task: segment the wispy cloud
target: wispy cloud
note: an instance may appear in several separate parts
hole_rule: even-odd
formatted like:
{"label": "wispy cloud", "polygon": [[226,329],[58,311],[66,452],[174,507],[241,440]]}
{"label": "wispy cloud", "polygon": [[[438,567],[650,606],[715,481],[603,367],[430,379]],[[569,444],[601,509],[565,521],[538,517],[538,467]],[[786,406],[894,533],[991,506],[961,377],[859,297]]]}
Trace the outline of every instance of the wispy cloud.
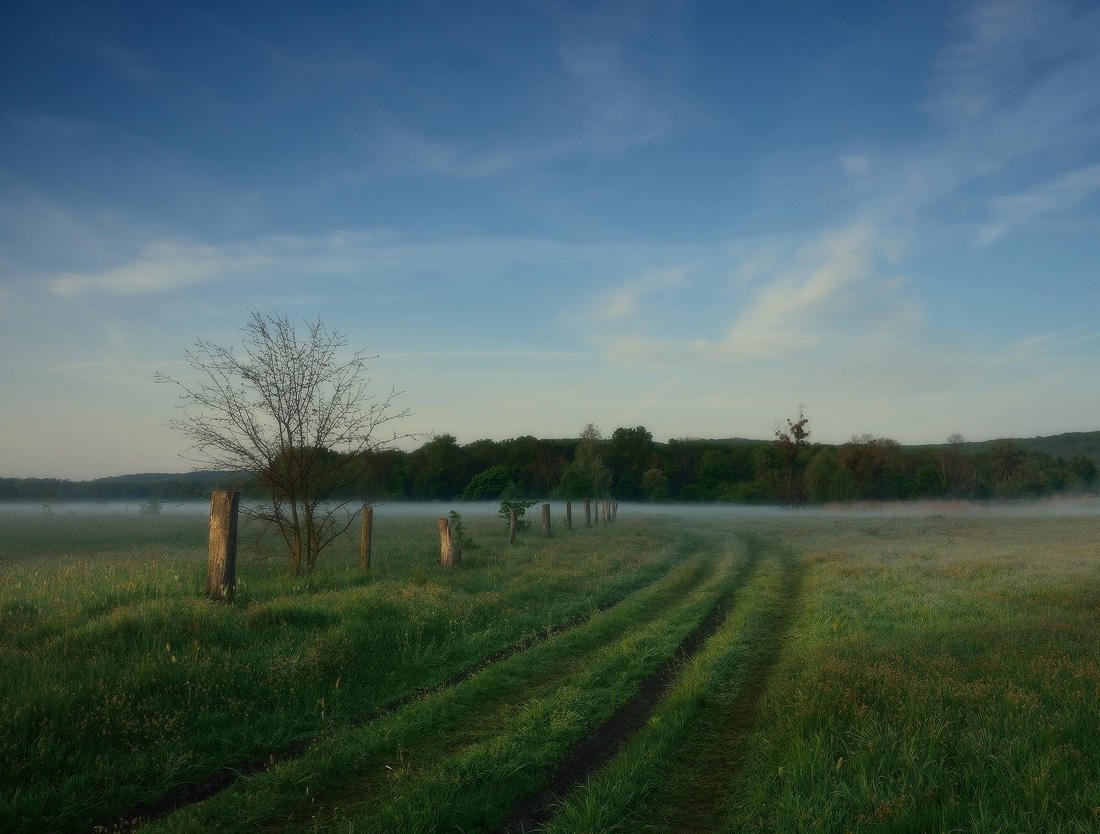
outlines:
{"label": "wispy cloud", "polygon": [[[657,141],[689,127],[694,121],[683,72],[689,55],[682,33],[684,26],[681,4],[663,2],[591,3],[576,8],[551,3],[544,7],[547,23],[557,33],[557,65],[551,73],[543,66],[530,76],[529,107],[521,104],[505,126],[468,136],[460,131],[442,132],[416,123],[418,116],[383,110],[372,113],[364,144],[374,161],[375,170],[389,174],[396,172],[420,172],[467,179],[488,177],[569,158],[612,154]],[[522,76],[528,68],[520,66],[516,71]]]}
{"label": "wispy cloud", "polygon": [[595,309],[591,316],[594,320],[607,322],[631,320],[652,311],[652,304],[655,297],[685,283],[687,270],[682,265],[668,268],[648,271],[640,278],[619,286],[605,295],[600,306]]}
{"label": "wispy cloud", "polygon": [[[1075,171],[1093,160],[1100,135],[1100,49],[1100,9],[1091,5],[1072,4],[1056,0],[978,0],[961,7],[952,21],[949,38],[929,68],[926,97],[914,105],[929,118],[927,133],[890,145],[864,147],[835,157],[843,173],[857,181],[861,200],[852,208],[855,221],[871,217],[879,227],[910,225],[930,215],[937,221],[948,207],[960,213],[969,212],[969,199],[957,202],[967,188],[999,189],[996,178],[1024,171],[1052,182],[1067,176],[1065,187],[1070,186]],[[976,233],[995,240],[996,215],[988,230]]]}
{"label": "wispy cloud", "polygon": [[988,203],[991,217],[989,222],[980,229],[975,242],[977,246],[987,246],[1006,234],[1023,226],[1033,219],[1046,215],[1058,213],[1075,207],[1100,190],[1100,164],[1072,171],[1023,193],[993,198]]}
{"label": "wispy cloud", "polygon": [[1014,100],[1027,94],[1040,64],[1062,57],[1072,50],[1076,38],[1073,31],[1065,27],[1072,9],[1060,0],[978,0],[960,12],[956,25],[957,37],[942,50],[936,62],[939,92],[928,108],[946,120],[971,120],[1003,108]]}
{"label": "wispy cloud", "polygon": [[[898,312],[906,306],[893,297],[894,283],[880,278],[875,267],[876,234],[870,226],[860,225],[827,236],[805,247],[793,267],[771,277],[756,288],[751,301],[720,341],[697,340],[693,347],[703,356],[719,361],[739,361],[770,358],[802,353],[813,348],[827,339],[842,344],[879,331],[885,318],[896,319]],[[896,305],[894,309],[879,306],[884,303]]]}
{"label": "wispy cloud", "polygon": [[64,273],[50,281],[50,288],[53,293],[64,298],[70,298],[90,292],[103,291],[127,295],[172,292],[214,280],[219,277],[243,271],[254,271],[269,262],[266,257],[245,252],[234,254],[210,245],[197,244],[155,243],[145,249],[140,259],[99,273],[85,274],[70,272]]}
{"label": "wispy cloud", "polygon": [[[575,99],[582,109],[585,136],[596,147],[613,148],[653,141],[673,129],[686,114],[674,93],[685,53],[679,33],[682,29],[680,4],[637,2],[616,6],[609,4],[588,6],[582,11],[558,12],[561,39],[559,54],[563,66],[573,81]],[[647,50],[647,55],[659,54],[663,57],[657,66],[641,60],[635,50],[636,42],[645,38],[661,40],[662,50]]]}

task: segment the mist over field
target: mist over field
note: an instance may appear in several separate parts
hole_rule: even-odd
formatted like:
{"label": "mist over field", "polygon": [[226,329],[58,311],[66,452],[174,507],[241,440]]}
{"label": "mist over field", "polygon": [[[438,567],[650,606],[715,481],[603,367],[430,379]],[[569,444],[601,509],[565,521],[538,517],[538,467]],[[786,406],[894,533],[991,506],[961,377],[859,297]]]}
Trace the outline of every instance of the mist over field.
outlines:
{"label": "mist over field", "polygon": [[[924,518],[947,517],[972,518],[1047,518],[1100,515],[1100,496],[1057,496],[1038,500],[924,501],[854,502],[792,508],[774,505],[655,503],[618,502],[618,512],[624,516],[670,516],[680,518],[751,520],[755,518]],[[449,502],[384,501],[372,502],[376,519],[421,517],[434,519],[454,510],[469,518],[498,518],[499,502],[457,500]],[[125,516],[142,514],[142,502],[0,502],[0,515],[92,515]],[[204,515],[209,513],[209,501],[194,500],[183,503],[161,502],[160,515]],[[565,501],[558,499],[539,499],[528,512],[534,517],[542,503],[550,503],[555,524],[565,520]],[[583,503],[572,501],[573,524],[583,520]],[[357,505],[349,505],[348,512],[358,512]]]}

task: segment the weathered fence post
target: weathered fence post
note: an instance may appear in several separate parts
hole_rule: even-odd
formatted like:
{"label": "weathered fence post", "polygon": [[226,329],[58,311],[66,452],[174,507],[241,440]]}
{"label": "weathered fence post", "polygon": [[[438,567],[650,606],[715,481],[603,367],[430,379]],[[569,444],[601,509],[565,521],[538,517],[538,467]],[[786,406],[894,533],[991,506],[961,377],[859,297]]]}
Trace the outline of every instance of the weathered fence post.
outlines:
{"label": "weathered fence post", "polygon": [[509,511],[509,543],[514,544],[516,539],[517,525],[517,513],[515,508],[511,508]]}
{"label": "weathered fence post", "polygon": [[571,532],[573,529],[572,525],[571,510],[571,501],[567,500],[566,503],[566,524],[567,530]]}
{"label": "weathered fence post", "polygon": [[452,541],[448,518],[438,518],[438,525],[441,538],[441,549],[440,564],[445,567],[456,567],[460,564],[461,554],[461,548]]}
{"label": "weathered fence post", "polygon": [[235,594],[235,565],[237,545],[237,520],[240,492],[218,490],[212,492],[209,525],[209,558],[206,594],[211,600],[229,603],[233,601]]}
{"label": "weathered fence post", "polygon": [[364,505],[362,512],[361,547],[361,556],[360,565],[362,570],[369,570],[371,566],[372,546],[372,533],[373,507],[368,505]]}
{"label": "weathered fence post", "polygon": [[551,537],[551,526],[550,503],[542,504],[542,525],[543,535],[546,537]]}
{"label": "weathered fence post", "polygon": [[591,503],[589,498],[584,498],[585,525],[586,529],[592,527],[591,510]]}
{"label": "weathered fence post", "polygon": [[445,568],[458,568],[462,558],[462,548],[455,544],[451,537],[451,524],[448,519],[439,518],[439,562]]}

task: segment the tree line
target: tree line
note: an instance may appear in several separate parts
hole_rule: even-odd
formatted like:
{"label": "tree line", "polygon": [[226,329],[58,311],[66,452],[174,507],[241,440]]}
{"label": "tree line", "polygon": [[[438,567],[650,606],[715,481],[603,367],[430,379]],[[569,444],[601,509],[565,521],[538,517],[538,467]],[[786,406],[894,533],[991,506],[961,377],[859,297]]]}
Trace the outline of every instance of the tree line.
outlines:
{"label": "tree line", "polygon": [[[368,500],[498,500],[505,492],[510,499],[610,497],[625,501],[655,501],[762,503],[821,503],[866,500],[1027,498],[1096,488],[1097,468],[1093,458],[1080,452],[1066,459],[1026,448],[1017,440],[998,440],[973,453],[960,438],[939,447],[907,448],[890,439],[863,435],[842,444],[803,443],[791,465],[790,448],[781,441],[678,439],[657,443],[645,427],[618,428],[605,438],[591,425],[579,438],[539,439],[529,435],[498,441],[484,439],[461,445],[451,434],[438,435],[414,450],[383,449],[370,452],[358,465],[358,472],[343,494]],[[0,500],[135,500],[155,497],[165,501],[207,496],[213,488],[237,488],[254,497],[263,491],[251,476],[219,472],[178,475],[125,476],[88,481],[0,478]]]}
{"label": "tree line", "polygon": [[422,500],[497,499],[503,491],[518,497],[613,497],[625,501],[655,501],[763,503],[820,503],[865,500],[1025,498],[1093,489],[1097,481],[1097,466],[1091,457],[1078,453],[1068,460],[1024,448],[1016,440],[998,440],[980,452],[964,452],[961,437],[940,448],[909,449],[890,439],[863,435],[842,444],[794,443],[779,436],[774,442],[675,439],[659,444],[645,427],[618,428],[606,439],[590,425],[579,439],[543,440],[528,436],[503,441],[481,440],[461,446],[452,435],[437,436],[413,452],[391,450],[372,453],[361,490],[378,498]]}

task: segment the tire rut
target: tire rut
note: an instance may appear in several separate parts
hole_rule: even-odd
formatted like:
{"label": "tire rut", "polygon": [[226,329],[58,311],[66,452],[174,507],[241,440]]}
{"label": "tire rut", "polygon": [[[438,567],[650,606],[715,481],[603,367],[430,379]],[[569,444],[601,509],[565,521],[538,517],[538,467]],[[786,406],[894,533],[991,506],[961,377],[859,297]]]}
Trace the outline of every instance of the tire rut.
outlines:
{"label": "tire rut", "polygon": [[[568,654],[539,666],[536,679],[517,682],[510,688],[479,700],[476,715],[467,713],[460,724],[446,725],[430,738],[435,747],[431,759],[422,759],[422,749],[417,745],[400,747],[397,753],[408,762],[424,761],[427,767],[432,767],[440,760],[492,733],[500,726],[498,718],[501,711],[541,697],[559,687],[591,658],[597,656],[631,632],[659,620],[663,614],[673,609],[713,578],[718,566],[718,560],[706,557],[686,562],[638,594],[657,590],[660,585],[672,581],[676,587],[656,604],[640,606],[641,612],[626,630],[608,625],[606,633],[581,652]],[[388,789],[379,767],[372,776],[351,776],[338,789],[315,793],[315,800],[327,806],[342,806],[346,804],[345,795],[353,797],[356,804],[381,802],[377,792]],[[295,813],[283,825],[307,824],[308,820]],[[313,819],[318,806],[310,806],[308,813],[309,819]],[[680,577],[675,577],[676,569],[686,572]]]}
{"label": "tire rut", "polygon": [[[745,766],[745,741],[755,725],[761,700],[768,686],[771,673],[781,657],[783,644],[798,613],[805,567],[803,561],[793,554],[744,532],[741,536],[747,547],[758,552],[772,551],[781,570],[781,607],[767,618],[767,635],[757,644],[745,669],[747,681],[733,697],[719,701],[699,720],[699,732],[674,758],[677,767],[690,776],[665,783],[663,794],[650,810],[649,818],[663,820],[664,824],[646,830],[663,830],[686,834],[719,830],[722,826],[726,787]],[[679,790],[676,781],[682,781],[691,788],[687,791]]]}
{"label": "tire rut", "polygon": [[696,628],[687,635],[675,652],[664,660],[650,676],[640,683],[636,694],[626,702],[601,726],[574,746],[568,755],[549,776],[549,783],[544,790],[516,801],[507,823],[497,830],[498,834],[521,834],[539,829],[553,817],[558,801],[608,763],[647,722],[658,704],[674,685],[679,669],[699,651],[707,640],[720,628],[761,561],[759,548],[749,548],[747,558],[735,575],[730,593],[718,600]]}
{"label": "tire rut", "polygon": [[[241,779],[262,773],[281,763],[300,757],[313,746],[331,735],[331,731],[291,743],[271,752],[267,756],[236,767],[224,767],[201,782],[180,785],[155,802],[138,804],[126,813],[92,825],[90,834],[126,834],[180,809],[206,800],[228,789]],[[445,680],[422,688],[381,705],[345,723],[337,732],[357,729],[433,694],[461,684],[484,670],[585,625],[599,615],[627,603],[636,596],[666,580],[682,562],[648,584],[620,598],[595,607],[583,615],[543,630],[488,656]]]}

